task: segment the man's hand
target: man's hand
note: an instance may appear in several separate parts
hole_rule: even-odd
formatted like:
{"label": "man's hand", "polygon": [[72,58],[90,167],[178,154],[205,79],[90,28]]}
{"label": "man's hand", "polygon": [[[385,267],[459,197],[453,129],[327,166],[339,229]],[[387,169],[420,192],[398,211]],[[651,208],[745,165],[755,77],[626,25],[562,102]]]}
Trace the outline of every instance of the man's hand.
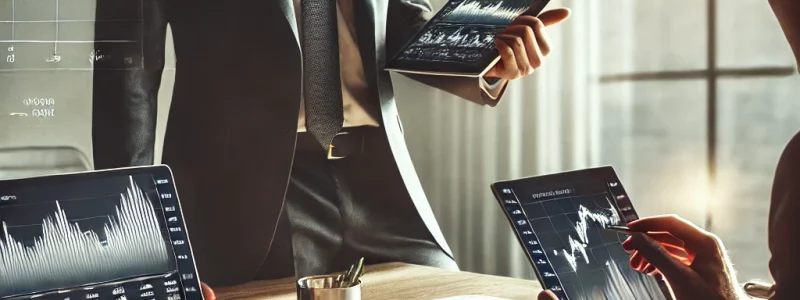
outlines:
{"label": "man's hand", "polygon": [[557,296],[555,294],[548,290],[544,290],[538,295],[537,300],[559,300]]}
{"label": "man's hand", "polygon": [[495,41],[497,49],[501,57],[500,61],[483,76],[486,78],[498,78],[512,80],[530,74],[543,63],[544,58],[551,52],[551,47],[545,27],[562,22],[569,17],[570,11],[564,7],[544,12],[537,17],[523,15],[519,17],[502,32],[497,34]]}
{"label": "man's hand", "polygon": [[[633,269],[647,274],[663,276],[673,293],[676,300],[695,299],[739,299],[740,292],[737,287],[736,281],[732,274],[732,267],[721,241],[714,235],[675,215],[668,215],[640,219],[629,223],[628,227],[637,233],[632,234],[622,245],[631,255],[630,264]],[[650,232],[645,234],[639,232]]]}
{"label": "man's hand", "polygon": [[205,283],[201,283],[201,289],[205,300],[216,300],[216,298],[215,294],[211,288],[207,285]]}
{"label": "man's hand", "polygon": [[[667,215],[640,219],[629,223],[627,227],[636,232],[622,243],[623,248],[631,254],[630,265],[632,269],[651,275],[661,276],[665,279],[673,294],[673,298],[677,300],[698,299],[720,300],[737,299],[745,299],[737,288],[736,281],[733,277],[731,264],[718,237],[675,215]],[[542,291],[537,300],[557,300],[556,296],[548,291]],[[644,234],[638,232],[649,232]]]}

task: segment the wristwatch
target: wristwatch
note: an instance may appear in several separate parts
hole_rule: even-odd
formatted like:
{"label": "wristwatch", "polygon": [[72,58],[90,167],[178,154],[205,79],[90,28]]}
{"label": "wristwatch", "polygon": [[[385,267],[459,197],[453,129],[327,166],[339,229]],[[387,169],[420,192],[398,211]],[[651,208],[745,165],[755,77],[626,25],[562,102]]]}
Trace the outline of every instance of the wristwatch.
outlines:
{"label": "wristwatch", "polygon": [[744,284],[743,288],[746,294],[751,297],[761,299],[769,299],[775,295],[776,284],[769,284],[761,282],[755,281],[750,281]]}

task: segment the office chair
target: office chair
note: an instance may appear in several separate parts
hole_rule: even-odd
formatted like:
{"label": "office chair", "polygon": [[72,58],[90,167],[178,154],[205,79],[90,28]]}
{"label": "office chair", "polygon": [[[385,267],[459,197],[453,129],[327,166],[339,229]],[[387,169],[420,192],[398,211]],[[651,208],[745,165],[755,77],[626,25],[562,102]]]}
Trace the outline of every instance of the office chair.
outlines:
{"label": "office chair", "polygon": [[67,146],[31,146],[24,147],[0,148],[0,180],[19,178],[61,173],[87,171],[92,169],[91,163],[87,156],[75,147]]}

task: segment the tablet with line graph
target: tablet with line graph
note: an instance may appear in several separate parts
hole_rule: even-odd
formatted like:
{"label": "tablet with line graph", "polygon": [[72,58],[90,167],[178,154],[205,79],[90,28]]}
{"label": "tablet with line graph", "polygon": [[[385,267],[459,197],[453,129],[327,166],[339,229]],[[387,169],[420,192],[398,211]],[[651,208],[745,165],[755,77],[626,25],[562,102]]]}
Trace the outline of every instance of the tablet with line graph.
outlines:
{"label": "tablet with line graph", "polygon": [[2,229],[0,236],[0,299],[92,299],[130,300],[134,299],[173,300],[203,300],[202,294],[188,234],[171,171],[167,166],[161,165],[53,175],[0,181],[0,222]]}
{"label": "tablet with line graph", "polygon": [[492,185],[492,189],[534,268],[543,287],[552,291],[561,299],[567,300],[596,299],[612,299],[665,300],[670,299],[664,283],[630,268],[628,255],[621,244],[628,236],[606,229],[609,225],[624,225],[639,218],[625,190],[612,167],[597,168],[498,182]]}

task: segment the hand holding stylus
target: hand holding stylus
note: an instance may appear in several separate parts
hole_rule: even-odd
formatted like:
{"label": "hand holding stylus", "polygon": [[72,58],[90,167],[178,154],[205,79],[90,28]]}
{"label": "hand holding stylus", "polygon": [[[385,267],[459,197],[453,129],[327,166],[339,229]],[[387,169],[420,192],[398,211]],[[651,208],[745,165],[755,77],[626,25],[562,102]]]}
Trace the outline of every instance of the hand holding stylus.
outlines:
{"label": "hand holding stylus", "polygon": [[[695,254],[686,250],[684,242],[667,232],[641,232],[657,242],[675,259],[688,266],[694,261]],[[621,244],[628,254],[632,254],[630,265],[632,269],[651,275],[656,275],[657,271],[653,265],[648,263],[641,255],[631,248],[632,244],[631,237]],[[613,225],[607,227],[606,230],[611,230],[630,235],[638,232],[626,226],[617,226]]]}
{"label": "hand holding stylus", "polygon": [[623,247],[631,253],[630,264],[633,269],[649,274],[662,276],[670,287],[675,300],[694,299],[744,299],[732,274],[731,264],[723,245],[717,236],[700,228],[686,220],[675,215],[666,215],[640,219],[629,223],[628,227],[632,232],[630,237],[623,243]]}
{"label": "hand holding stylus", "polygon": [[[665,280],[671,291],[674,299],[678,300],[701,299],[717,300],[730,299],[746,299],[732,274],[731,264],[718,237],[675,215],[666,215],[640,219],[629,223],[627,228],[614,226],[606,229],[623,232],[632,235],[621,245],[631,254],[630,263],[632,269],[651,275],[661,276]],[[542,291],[537,300],[558,300],[556,296],[548,291]]]}

